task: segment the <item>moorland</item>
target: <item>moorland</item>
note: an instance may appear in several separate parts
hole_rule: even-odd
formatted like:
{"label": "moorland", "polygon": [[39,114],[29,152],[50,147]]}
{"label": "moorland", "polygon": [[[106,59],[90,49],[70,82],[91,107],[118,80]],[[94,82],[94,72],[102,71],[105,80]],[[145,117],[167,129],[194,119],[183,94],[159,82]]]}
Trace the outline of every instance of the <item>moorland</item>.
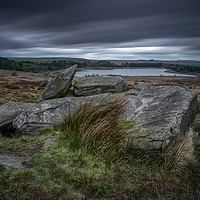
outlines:
{"label": "moorland", "polygon": [[[197,117],[193,124],[193,131],[183,139],[177,142],[176,148],[149,154],[139,154],[136,152],[130,155],[128,152],[118,155],[115,149],[104,156],[96,151],[88,151],[84,146],[76,145],[71,141],[79,141],[81,138],[70,138],[66,124],[61,124],[51,129],[42,129],[34,136],[26,136],[16,133],[7,137],[0,135],[0,154],[12,155],[26,158],[22,168],[18,169],[7,170],[0,164],[0,199],[10,200],[23,199],[150,199],[200,199],[200,141],[199,137],[200,131],[200,114],[198,113]],[[4,69],[0,70],[0,106],[10,101],[31,102],[36,102],[45,88],[39,85],[44,79],[49,80],[55,75],[48,67],[48,70],[38,71],[27,70],[25,71],[8,70]],[[137,82],[145,82],[154,85],[176,85],[188,88],[198,95],[198,102],[200,102],[200,77],[160,77],[123,77],[131,87]],[[43,149],[44,142],[49,138],[57,143],[50,149]],[[76,128],[77,119],[75,114],[70,120]],[[85,113],[92,112],[98,108],[92,107],[85,109]],[[123,131],[124,124],[118,127]],[[36,64],[36,70],[40,66]],[[54,62],[48,58],[50,63]],[[76,110],[77,114],[81,110]],[[88,127],[93,126],[90,123]]]}

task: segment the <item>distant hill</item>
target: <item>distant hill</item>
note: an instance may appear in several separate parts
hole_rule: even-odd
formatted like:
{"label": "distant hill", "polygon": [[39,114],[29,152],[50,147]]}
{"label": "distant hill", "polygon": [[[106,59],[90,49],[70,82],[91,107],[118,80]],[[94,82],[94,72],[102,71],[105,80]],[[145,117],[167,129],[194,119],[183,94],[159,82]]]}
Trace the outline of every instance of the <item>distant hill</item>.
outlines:
{"label": "distant hill", "polygon": [[168,61],[152,60],[154,59],[148,60],[92,60],[80,58],[4,58],[0,57],[0,69],[4,69],[11,70],[31,72],[38,73],[49,71],[55,71],[64,69],[76,64],[78,65],[78,70],[87,69],[102,69],[125,68],[165,68],[172,72],[176,72],[194,74],[200,74],[200,61],[195,61],[191,60],[187,61],[179,61],[181,60],[173,61]]}

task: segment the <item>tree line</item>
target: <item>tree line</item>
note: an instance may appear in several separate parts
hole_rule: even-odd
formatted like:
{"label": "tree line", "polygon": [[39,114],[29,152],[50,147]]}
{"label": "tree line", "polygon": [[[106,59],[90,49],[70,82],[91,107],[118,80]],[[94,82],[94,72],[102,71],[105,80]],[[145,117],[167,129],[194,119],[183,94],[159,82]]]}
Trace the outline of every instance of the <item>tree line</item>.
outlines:
{"label": "tree line", "polygon": [[169,65],[168,68],[169,69],[176,72],[189,73],[200,73],[200,66],[196,66],[182,65]]}
{"label": "tree line", "polygon": [[162,63],[150,63],[152,62],[148,63],[147,62],[141,63],[142,62],[132,63],[125,62],[121,64],[123,65],[122,66],[130,68],[132,67],[139,68],[162,68],[169,69],[175,72],[186,73],[200,73],[200,66],[195,66],[183,64],[178,64]]}
{"label": "tree line", "polygon": [[38,63],[30,61],[16,61],[5,58],[0,57],[0,69],[12,70],[29,72],[38,73],[49,71],[55,71],[64,69],[69,67],[75,64],[78,64],[78,67],[81,68],[87,67],[87,64],[85,63],[79,63],[71,61],[61,60],[54,60],[51,62],[46,62]]}

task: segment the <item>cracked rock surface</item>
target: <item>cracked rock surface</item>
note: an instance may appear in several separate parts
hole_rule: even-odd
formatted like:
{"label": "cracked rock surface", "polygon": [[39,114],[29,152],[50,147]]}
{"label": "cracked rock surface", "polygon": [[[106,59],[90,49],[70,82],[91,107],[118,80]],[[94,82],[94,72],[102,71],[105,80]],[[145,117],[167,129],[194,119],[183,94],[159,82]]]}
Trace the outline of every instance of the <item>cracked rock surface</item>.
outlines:
{"label": "cracked rock surface", "polygon": [[188,89],[177,86],[152,86],[142,83],[138,83],[133,89],[123,93],[117,94],[101,94],[92,96],[80,97],[69,97],[49,100],[39,103],[32,108],[18,115],[13,122],[13,126],[18,130],[24,134],[30,135],[35,133],[38,128],[45,127],[50,127],[57,123],[60,123],[66,115],[74,110],[83,102],[88,101],[94,103],[104,103],[121,98],[125,99],[127,103],[127,110],[121,115],[121,119],[135,121],[136,125],[127,130],[127,137],[132,137],[134,145],[137,144],[137,148],[148,150],[161,149],[167,145],[176,137],[181,134],[185,134],[189,128],[189,126],[195,118],[197,110],[197,96]]}

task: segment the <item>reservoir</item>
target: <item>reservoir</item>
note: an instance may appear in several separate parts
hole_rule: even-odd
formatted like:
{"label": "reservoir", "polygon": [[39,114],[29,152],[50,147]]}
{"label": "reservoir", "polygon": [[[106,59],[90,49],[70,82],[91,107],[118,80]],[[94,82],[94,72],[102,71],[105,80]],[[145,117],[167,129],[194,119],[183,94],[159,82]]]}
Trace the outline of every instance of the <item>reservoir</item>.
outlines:
{"label": "reservoir", "polygon": [[100,70],[87,70],[77,71],[75,76],[79,77],[87,75],[92,75],[96,74],[103,75],[113,75],[130,76],[183,76],[196,77],[192,75],[179,74],[173,73],[164,72],[166,71],[166,69],[156,68],[134,68],[130,69],[124,68],[126,69],[118,69]]}

